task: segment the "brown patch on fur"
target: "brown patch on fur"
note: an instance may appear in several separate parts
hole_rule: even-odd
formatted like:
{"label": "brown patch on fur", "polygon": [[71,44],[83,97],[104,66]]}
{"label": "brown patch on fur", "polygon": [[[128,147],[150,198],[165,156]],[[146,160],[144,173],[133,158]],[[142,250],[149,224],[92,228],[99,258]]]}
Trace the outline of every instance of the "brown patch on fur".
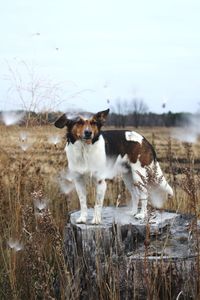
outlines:
{"label": "brown patch on fur", "polygon": [[136,163],[139,158],[139,160],[140,162],[142,167],[149,166],[154,159],[153,154],[149,146],[149,144],[145,139],[144,141],[143,139],[142,144],[138,143],[139,142],[134,143],[134,145],[129,153],[127,153],[131,162],[134,163]]}
{"label": "brown patch on fur", "polygon": [[[72,144],[76,142],[76,140],[84,140],[84,142],[88,144],[92,144],[96,142],[98,140],[100,133],[101,128],[105,122],[107,117],[109,113],[109,109],[107,109],[107,110],[99,112],[89,119],[85,120],[83,116],[79,116],[73,119],[68,119],[66,114],[64,114],[57,119],[55,123],[54,123],[56,127],[60,128],[67,127],[67,142]],[[90,133],[88,134],[87,135],[87,131],[91,132],[91,136],[90,138]]]}
{"label": "brown patch on fur", "polygon": [[71,133],[76,140],[81,139],[83,132],[83,125],[81,125],[77,123],[75,123],[72,128]]}
{"label": "brown patch on fur", "polygon": [[99,130],[95,119],[93,118],[86,120],[80,117],[80,119],[76,122],[75,123],[72,128],[71,133],[76,140],[81,139],[84,137],[84,131],[87,130],[92,132],[91,139],[86,140],[87,145],[88,144],[91,144],[93,137],[97,135],[99,132]]}
{"label": "brown patch on fur", "polygon": [[156,159],[156,155],[154,150],[150,143],[143,137],[142,143],[141,144],[137,142],[133,141],[127,141],[125,137],[125,131],[123,130],[110,130],[112,131],[107,131],[103,132],[104,140],[105,138],[106,151],[107,155],[112,157],[113,156],[117,158],[119,154],[123,157],[127,155],[131,163],[136,163],[138,159],[139,160],[141,164],[142,168],[143,167],[150,165],[152,161]]}
{"label": "brown patch on fur", "polygon": [[150,165],[154,159],[154,157],[152,151],[149,146],[149,143],[145,140],[143,140],[141,148],[141,156],[140,154],[139,161],[141,162],[141,166],[144,167]]}
{"label": "brown patch on fur", "polygon": [[93,136],[95,136],[99,133],[99,129],[97,125],[96,119],[93,118],[89,120],[90,124],[93,134]]}
{"label": "brown patch on fur", "polygon": [[131,162],[132,163],[136,163],[138,159],[138,157],[141,153],[141,144],[137,142],[134,142],[134,145],[133,143],[129,144],[130,146],[131,147],[127,147],[127,154]]}

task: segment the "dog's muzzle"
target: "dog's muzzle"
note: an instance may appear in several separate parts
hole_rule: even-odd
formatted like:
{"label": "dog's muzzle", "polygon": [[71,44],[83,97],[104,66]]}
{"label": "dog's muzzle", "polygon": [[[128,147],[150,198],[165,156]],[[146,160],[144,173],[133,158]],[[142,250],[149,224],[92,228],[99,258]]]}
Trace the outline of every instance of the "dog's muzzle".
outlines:
{"label": "dog's muzzle", "polygon": [[92,139],[92,131],[88,130],[85,130],[84,132],[83,139],[84,139],[86,143],[90,144]]}
{"label": "dog's muzzle", "polygon": [[91,139],[92,135],[92,131],[86,130],[84,132],[84,139],[87,139],[85,140],[90,139]]}

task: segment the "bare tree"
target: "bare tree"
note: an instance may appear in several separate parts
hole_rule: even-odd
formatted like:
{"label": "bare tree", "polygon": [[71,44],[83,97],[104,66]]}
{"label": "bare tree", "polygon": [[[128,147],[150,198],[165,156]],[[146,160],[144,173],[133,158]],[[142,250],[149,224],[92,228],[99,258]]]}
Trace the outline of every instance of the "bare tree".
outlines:
{"label": "bare tree", "polygon": [[147,105],[142,99],[138,98],[134,98],[130,101],[129,112],[132,115],[133,121],[134,126],[137,128],[140,124],[141,119],[142,115],[148,112],[148,107]]}
{"label": "bare tree", "polygon": [[128,104],[127,100],[121,100],[120,98],[116,100],[116,103],[114,107],[113,106],[113,110],[116,115],[115,122],[115,126],[121,127],[125,127],[126,123],[126,121],[128,110],[129,105]]}
{"label": "bare tree", "polygon": [[49,111],[53,109],[57,105],[61,102],[61,93],[62,89],[60,83],[55,83],[49,80],[40,77],[37,71],[35,66],[33,64],[29,64],[24,61],[18,61],[11,65],[7,61],[8,69],[8,74],[5,79],[8,80],[10,85],[8,92],[13,99],[21,104],[21,108],[27,112],[27,116],[26,125],[28,126],[31,116],[31,112],[37,112],[46,111],[46,118],[48,118]]}

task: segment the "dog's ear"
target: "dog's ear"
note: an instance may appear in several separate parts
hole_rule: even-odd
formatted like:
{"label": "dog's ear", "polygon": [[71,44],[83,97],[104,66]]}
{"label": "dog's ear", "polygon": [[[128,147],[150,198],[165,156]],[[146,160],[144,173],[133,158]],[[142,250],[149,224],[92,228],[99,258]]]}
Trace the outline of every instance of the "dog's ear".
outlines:
{"label": "dog's ear", "polygon": [[100,121],[101,126],[102,125],[104,124],[109,113],[109,109],[106,109],[108,110],[98,112],[98,113],[94,115],[94,117],[99,123]]}
{"label": "dog's ear", "polygon": [[59,128],[63,128],[64,126],[68,126],[71,122],[72,121],[68,119],[66,115],[67,114],[64,114],[56,120],[54,124],[55,126]]}

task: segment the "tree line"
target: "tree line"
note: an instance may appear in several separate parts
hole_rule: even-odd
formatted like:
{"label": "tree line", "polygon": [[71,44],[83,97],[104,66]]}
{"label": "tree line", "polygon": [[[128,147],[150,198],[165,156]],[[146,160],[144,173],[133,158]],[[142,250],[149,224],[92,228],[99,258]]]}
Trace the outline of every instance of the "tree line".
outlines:
{"label": "tree line", "polygon": [[132,113],[131,114],[123,115],[115,113],[111,113],[108,119],[107,123],[109,126],[122,127],[122,128],[127,126],[142,127],[142,126],[147,127],[155,127],[153,126],[162,127],[185,126],[190,124],[190,118],[194,116],[196,117],[198,115],[194,115],[190,113],[186,113],[182,112],[174,113],[170,111],[169,112],[158,114],[152,112],[146,113],[140,113],[136,114]]}
{"label": "tree line", "polygon": [[[183,112],[178,112],[174,113],[170,111],[158,114],[153,112],[149,112],[147,104],[141,99],[137,98],[132,98],[134,99],[127,101],[128,100],[123,100],[118,99],[114,107],[112,107],[107,124],[112,126],[119,127],[133,126],[137,128],[141,126],[161,126],[170,127],[188,125],[190,124],[192,118],[198,119],[199,114],[194,114]],[[163,102],[162,108],[164,109],[167,105]]]}
{"label": "tree line", "polygon": [[[191,124],[191,119],[196,119],[200,120],[200,114],[193,114],[189,113],[181,112],[174,113],[170,111],[162,114],[158,114],[151,112],[142,113],[133,111],[132,113],[123,114],[118,112],[111,111],[107,120],[106,125],[115,127],[122,128],[129,126],[136,127],[169,127],[182,126],[186,126]],[[47,112],[40,113],[32,112],[17,111],[16,114],[22,114],[23,116],[19,123],[20,126],[25,126],[27,127],[37,125],[41,126],[51,124],[53,124],[55,121],[63,112],[51,112],[45,113]],[[3,119],[2,116],[3,112],[0,112],[0,123],[3,123]]]}

